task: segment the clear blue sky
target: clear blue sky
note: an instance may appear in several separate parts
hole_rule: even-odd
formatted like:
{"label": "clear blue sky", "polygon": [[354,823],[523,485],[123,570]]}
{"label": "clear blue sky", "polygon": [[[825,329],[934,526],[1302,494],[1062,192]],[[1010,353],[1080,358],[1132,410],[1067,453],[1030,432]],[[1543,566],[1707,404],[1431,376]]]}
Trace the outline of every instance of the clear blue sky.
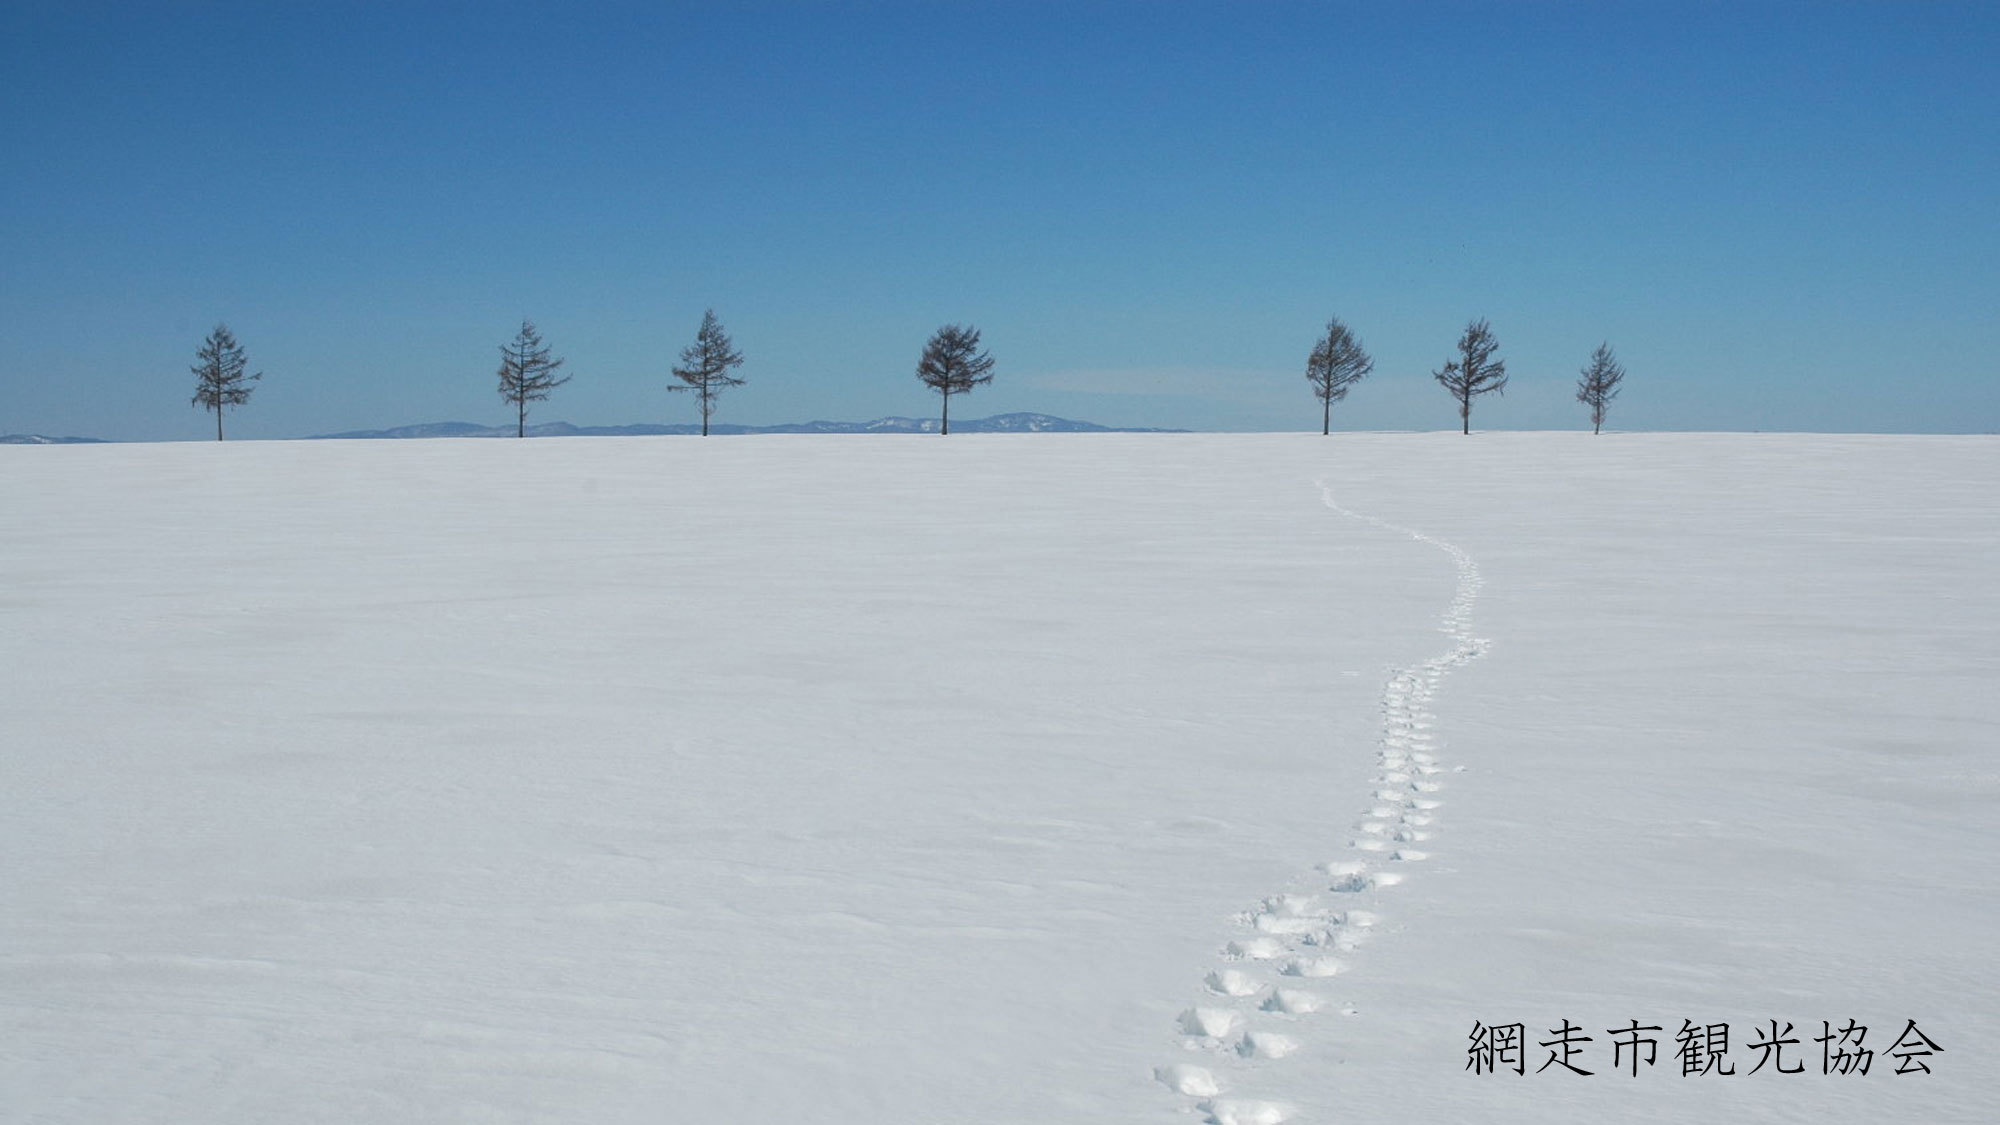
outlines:
{"label": "clear blue sky", "polygon": [[711,305],[748,358],[716,421],[754,423],[935,413],[913,369],[926,335],[946,321],[980,326],[998,374],[953,414],[1035,410],[1115,424],[1211,429],[1317,429],[1303,360],[1329,314],[1349,322],[1378,363],[1335,414],[1343,428],[1455,429],[1454,403],[1430,379],[1470,317],[1490,318],[1514,383],[1474,408],[1477,428],[1581,428],[1574,371],[1607,339],[1631,371],[1614,428],[1995,431],[2000,414],[2000,5],[1972,4],[878,4],[874,5],[108,4],[0,1],[0,431],[195,440],[213,433],[186,370],[209,327],[226,320],[267,377],[228,424],[233,437],[277,437],[447,419],[501,422],[496,349],[529,316],[576,375],[531,421],[693,421],[693,403],[665,392],[668,369]]}

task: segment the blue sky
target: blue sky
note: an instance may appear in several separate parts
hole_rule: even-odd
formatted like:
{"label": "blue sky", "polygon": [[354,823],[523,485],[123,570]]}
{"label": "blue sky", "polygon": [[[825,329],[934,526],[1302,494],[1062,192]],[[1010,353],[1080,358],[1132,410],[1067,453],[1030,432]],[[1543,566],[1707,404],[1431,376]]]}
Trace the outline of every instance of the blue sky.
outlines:
{"label": "blue sky", "polygon": [[1111,424],[1254,430],[1318,428],[1303,361],[1329,314],[1353,326],[1378,364],[1334,414],[1345,429],[1456,429],[1455,404],[1431,379],[1469,318],[1490,319],[1514,382],[1475,406],[1475,428],[1587,427],[1572,385],[1594,345],[1608,339],[1631,371],[1612,428],[1963,431],[2000,430],[2000,77],[2000,8],[1990,4],[923,4],[919,5],[67,4],[0,1],[0,431],[190,440],[213,434],[186,370],[209,327],[228,322],[266,379],[228,422],[231,437],[277,437],[447,419],[501,422],[496,349],[529,316],[576,376],[530,418],[591,424],[695,420],[692,402],[666,393],[667,370],[712,306],[748,358],[716,421],[759,423],[936,412],[913,370],[925,337],[947,321],[978,324],[998,362],[995,382],[954,407],[955,416],[1036,410]]}

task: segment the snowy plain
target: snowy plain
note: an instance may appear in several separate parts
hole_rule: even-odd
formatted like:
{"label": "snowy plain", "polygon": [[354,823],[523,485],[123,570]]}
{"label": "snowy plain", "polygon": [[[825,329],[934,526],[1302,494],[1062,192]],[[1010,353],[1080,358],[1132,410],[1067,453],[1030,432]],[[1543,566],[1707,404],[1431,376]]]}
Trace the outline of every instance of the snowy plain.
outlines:
{"label": "snowy plain", "polygon": [[[1458,433],[1398,435],[991,435],[0,447],[0,1120],[30,1122],[1181,1122],[1988,1121],[2000,1119],[2000,594],[2000,438]],[[1537,1041],[1566,1018],[1590,1033],[1587,1078],[1559,1072],[1467,1073],[1472,1024],[1523,1022]],[[1731,1024],[1736,1076],[1681,1077],[1672,1038],[1684,1021]],[[1820,1074],[1820,1020],[1868,1026],[1871,1074]],[[1800,1074],[1752,1073],[1747,1041],[1766,1020],[1795,1023]],[[1613,1074],[1608,1029],[1662,1024],[1656,1065]],[[1908,1076],[1881,1053],[1911,1018],[1944,1050]]]}

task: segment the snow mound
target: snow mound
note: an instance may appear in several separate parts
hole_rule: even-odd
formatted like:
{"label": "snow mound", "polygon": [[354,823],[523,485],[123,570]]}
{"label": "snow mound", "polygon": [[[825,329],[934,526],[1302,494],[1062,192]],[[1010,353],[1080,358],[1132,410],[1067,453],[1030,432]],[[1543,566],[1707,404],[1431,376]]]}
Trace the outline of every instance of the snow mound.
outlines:
{"label": "snow mound", "polygon": [[1325,1005],[1325,999],[1317,994],[1295,989],[1277,988],[1265,1001],[1262,1006],[1263,1010],[1288,1014],[1308,1014],[1322,1009]]}
{"label": "snow mound", "polygon": [[1208,1125],[1280,1125],[1290,1117],[1290,1108],[1278,1103],[1260,1100],[1230,1099],[1216,1099],[1204,1103],[1200,1106],[1208,1115]]}
{"label": "snow mound", "polygon": [[1220,1093],[1220,1087],[1212,1073],[1205,1068],[1188,1064],[1175,1064],[1156,1068],[1154,1074],[1156,1079],[1177,1093],[1198,1097],[1211,1097]]}
{"label": "snow mound", "polygon": [[1243,997],[1253,995],[1261,990],[1261,985],[1250,975],[1236,969],[1221,969],[1210,972],[1205,979],[1206,986],[1217,994],[1234,997]]}
{"label": "snow mound", "polygon": [[1304,978],[1325,978],[1335,976],[1343,970],[1343,964],[1336,959],[1328,957],[1299,957],[1288,961],[1280,970],[1283,975]]}
{"label": "snow mound", "polygon": [[1260,1030],[1245,1033],[1236,1048],[1241,1056],[1273,1059],[1284,1058],[1296,1052],[1300,1047],[1299,1041],[1282,1033]]}
{"label": "snow mound", "polygon": [[1187,1034],[1205,1038],[1222,1039],[1233,1033],[1241,1023],[1241,1016],[1232,1009],[1206,1007],[1197,1007],[1186,1010],[1180,1018],[1180,1025]]}
{"label": "snow mound", "polygon": [[1261,937],[1255,938],[1231,940],[1226,947],[1226,954],[1239,959],[1260,960],[1270,960],[1283,956],[1285,952],[1284,946],[1274,938]]}

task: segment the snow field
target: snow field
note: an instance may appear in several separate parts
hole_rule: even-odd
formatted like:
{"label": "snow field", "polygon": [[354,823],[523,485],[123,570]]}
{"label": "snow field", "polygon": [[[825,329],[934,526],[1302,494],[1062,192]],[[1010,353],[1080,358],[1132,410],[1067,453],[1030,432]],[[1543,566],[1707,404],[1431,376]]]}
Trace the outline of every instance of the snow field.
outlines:
{"label": "snow field", "polygon": [[[1434,715],[1426,706],[1449,670],[1479,655],[1484,643],[1471,636],[1471,612],[1482,580],[1471,556],[1447,541],[1342,507],[1323,478],[1316,483],[1326,507],[1377,529],[1436,547],[1450,558],[1456,570],[1456,588],[1439,625],[1451,647],[1414,668],[1392,670],[1383,693],[1382,718],[1373,801],[1349,846],[1379,860],[1333,860],[1317,868],[1330,879],[1325,890],[1373,905],[1372,892],[1404,883],[1406,873],[1377,867],[1427,859],[1426,853],[1404,847],[1390,848],[1383,839],[1428,839],[1443,801],[1431,796],[1444,786],[1430,779],[1443,772],[1429,748]],[[1237,917],[1238,925],[1283,937],[1238,938],[1227,943],[1223,954],[1231,960],[1284,961],[1278,972],[1284,976],[1328,977],[1345,967],[1333,958],[1297,956],[1324,947],[1351,953],[1382,920],[1378,911],[1357,906],[1334,910],[1314,894],[1280,893],[1266,897],[1259,909]],[[1220,1053],[1231,1047],[1244,1059],[1282,1059],[1299,1051],[1303,1043],[1296,1036],[1268,1028],[1244,1028],[1250,1019],[1230,1009],[1192,1009],[1182,1022],[1185,1049]],[[1233,1121],[1282,1122],[1294,1114],[1286,1102],[1215,1097],[1238,1083],[1234,1076],[1220,1080],[1208,1069],[1180,1065],[1159,1068],[1155,1075],[1174,1091],[1203,1099],[1195,1107],[1218,1125]],[[1239,969],[1219,969],[1207,977],[1208,990],[1288,1021],[1321,1011],[1329,1003],[1322,994],[1271,984]]]}
{"label": "snow field", "polygon": [[[0,1104],[29,1121],[1177,1121],[1990,1120],[1996,991],[1983,967],[1996,907],[2000,614],[1988,577],[2000,538],[1992,439],[1445,434],[1412,435],[1095,435],[207,444],[0,449],[0,648],[9,669],[0,809]],[[1663,1066],[1634,1078],[1463,1074],[1472,1020],[1608,1026],[1641,1022],[1861,1019],[1886,1037],[1914,1017],[1947,1048],[1930,1077],[1682,1079]]]}

